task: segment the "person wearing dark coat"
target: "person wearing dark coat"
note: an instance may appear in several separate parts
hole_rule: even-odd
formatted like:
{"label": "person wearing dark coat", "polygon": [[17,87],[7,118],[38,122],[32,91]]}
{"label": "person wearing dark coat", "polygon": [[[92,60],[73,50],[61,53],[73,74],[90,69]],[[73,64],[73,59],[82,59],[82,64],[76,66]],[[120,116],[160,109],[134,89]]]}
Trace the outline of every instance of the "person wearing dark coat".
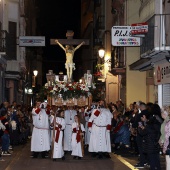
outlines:
{"label": "person wearing dark coat", "polygon": [[148,161],[146,156],[143,152],[142,143],[142,137],[138,130],[139,122],[141,122],[141,115],[145,113],[147,114],[148,112],[147,108],[145,103],[141,102],[140,103],[139,108],[141,112],[138,112],[138,114],[136,114],[135,119],[132,125],[132,128],[137,129],[136,140],[137,146],[139,153],[140,157],[139,158],[139,163],[138,163],[134,166],[137,168],[144,168],[144,164],[148,162],[146,161]]}
{"label": "person wearing dark coat", "polygon": [[160,153],[159,155],[160,149],[159,145],[160,131],[161,123],[159,119],[157,119],[157,116],[144,112],[146,113],[141,114],[141,119],[143,124],[140,124],[138,129],[139,133],[142,137],[142,143],[143,153],[147,155],[149,166],[150,164],[150,170],[161,170],[160,161]]}

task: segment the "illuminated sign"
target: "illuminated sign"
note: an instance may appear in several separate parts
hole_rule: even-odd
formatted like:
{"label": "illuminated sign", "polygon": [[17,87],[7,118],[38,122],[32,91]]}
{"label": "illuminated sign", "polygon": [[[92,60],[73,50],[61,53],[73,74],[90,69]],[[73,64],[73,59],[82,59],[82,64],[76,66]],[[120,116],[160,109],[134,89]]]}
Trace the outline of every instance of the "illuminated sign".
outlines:
{"label": "illuminated sign", "polygon": [[115,46],[140,46],[140,38],[138,37],[133,37],[131,33],[132,29],[132,27],[130,26],[113,26],[111,30],[112,45]]}
{"label": "illuminated sign", "polygon": [[20,36],[19,39],[19,46],[24,46],[22,47],[27,46],[45,46],[45,37],[43,36]]}

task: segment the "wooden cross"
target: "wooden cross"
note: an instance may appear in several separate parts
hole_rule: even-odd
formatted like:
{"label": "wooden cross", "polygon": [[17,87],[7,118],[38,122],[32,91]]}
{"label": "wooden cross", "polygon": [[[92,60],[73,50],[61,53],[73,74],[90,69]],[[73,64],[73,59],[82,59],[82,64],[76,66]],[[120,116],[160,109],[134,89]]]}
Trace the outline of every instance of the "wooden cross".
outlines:
{"label": "wooden cross", "polygon": [[[83,45],[89,45],[89,40],[87,39],[73,39],[74,33],[72,30],[67,30],[67,31],[66,35],[67,39],[57,39],[60,43],[64,45],[77,45],[83,42],[84,40],[85,44]],[[50,39],[50,44],[53,45],[58,45],[55,41],[56,39]]]}

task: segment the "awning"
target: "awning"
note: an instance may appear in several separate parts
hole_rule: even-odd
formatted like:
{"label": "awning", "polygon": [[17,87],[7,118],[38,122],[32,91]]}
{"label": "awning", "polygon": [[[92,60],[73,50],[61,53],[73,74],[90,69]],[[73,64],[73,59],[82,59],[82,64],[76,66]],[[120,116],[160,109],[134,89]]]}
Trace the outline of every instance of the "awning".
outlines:
{"label": "awning", "polygon": [[144,56],[145,55],[141,55],[142,57],[140,59],[129,65],[130,70],[134,70],[145,71],[153,69],[155,64],[158,63],[168,62],[167,60],[167,56],[169,56],[169,51],[165,50],[156,50],[156,47],[155,49],[151,51],[147,54]]}
{"label": "awning", "polygon": [[141,70],[141,69],[149,67],[151,64],[151,59],[149,58],[142,58],[138,60],[130,65],[129,66],[130,70]]}
{"label": "awning", "polygon": [[112,68],[111,71],[108,71],[112,74],[115,75],[121,75],[126,73],[126,69],[124,68]]}

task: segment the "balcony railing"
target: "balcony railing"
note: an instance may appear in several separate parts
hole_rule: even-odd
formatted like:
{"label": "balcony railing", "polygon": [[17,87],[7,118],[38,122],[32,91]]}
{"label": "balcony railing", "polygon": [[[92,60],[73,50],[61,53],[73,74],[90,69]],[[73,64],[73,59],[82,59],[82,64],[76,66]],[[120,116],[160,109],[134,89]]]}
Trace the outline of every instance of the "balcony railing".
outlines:
{"label": "balcony railing", "polygon": [[157,14],[155,15],[147,21],[148,25],[148,32],[142,40],[142,44],[140,49],[140,53],[143,54],[148,52],[154,49],[154,48],[161,49],[166,49],[166,47],[170,47],[170,36],[169,32],[170,26],[170,14]]}
{"label": "balcony railing", "polygon": [[98,18],[96,22],[96,29],[99,30],[105,30],[105,16],[101,15],[102,16],[98,16]]}

